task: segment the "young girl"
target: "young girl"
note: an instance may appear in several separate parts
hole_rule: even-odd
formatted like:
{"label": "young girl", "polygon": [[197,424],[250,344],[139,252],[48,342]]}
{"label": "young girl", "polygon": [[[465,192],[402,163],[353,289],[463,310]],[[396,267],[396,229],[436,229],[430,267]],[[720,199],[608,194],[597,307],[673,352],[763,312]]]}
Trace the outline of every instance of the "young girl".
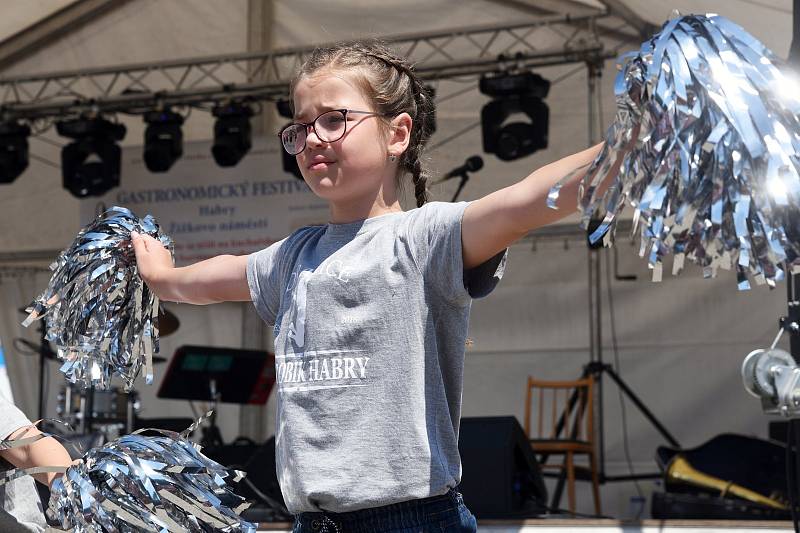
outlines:
{"label": "young girl", "polygon": [[[290,86],[296,122],[280,131],[282,145],[297,161],[308,187],[330,205],[330,223],[301,229],[264,250],[248,256],[220,256],[186,267],[174,268],[169,253],[149,236],[133,236],[140,274],[161,299],[199,304],[252,300],[260,316],[274,327],[278,389],[277,474],[288,509],[297,515],[294,531],[476,531],[476,522],[455,490],[461,476],[458,441],[465,345],[471,299],[488,295],[503,274],[507,247],[530,231],[569,214],[577,207],[578,174],[561,192],[558,211],[546,208],[548,189],[568,173],[590,163],[599,152],[599,145],[541,168],[522,181],[471,203],[428,203],[420,153],[429,135],[434,104],[410,65],[380,44],[345,44],[313,53]],[[398,201],[398,189],[405,174],[410,174],[419,208],[404,213]]]}

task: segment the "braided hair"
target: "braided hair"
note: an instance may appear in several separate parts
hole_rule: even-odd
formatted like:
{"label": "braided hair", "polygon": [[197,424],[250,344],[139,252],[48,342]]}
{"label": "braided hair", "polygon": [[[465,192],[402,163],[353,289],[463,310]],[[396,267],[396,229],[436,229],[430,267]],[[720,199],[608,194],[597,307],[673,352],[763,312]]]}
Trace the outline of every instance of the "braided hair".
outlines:
{"label": "braided hair", "polygon": [[[377,41],[357,41],[337,44],[327,48],[316,49],[303,64],[291,85],[291,94],[300,79],[326,69],[352,69],[364,93],[373,103],[375,112],[387,117],[393,117],[405,112],[409,114],[413,123],[409,145],[400,158],[400,170],[411,175],[417,206],[420,207],[428,201],[427,172],[423,164],[422,151],[432,132],[435,107],[431,93],[415,72],[411,63],[395,54],[384,44]],[[402,180],[397,181],[402,191]]]}

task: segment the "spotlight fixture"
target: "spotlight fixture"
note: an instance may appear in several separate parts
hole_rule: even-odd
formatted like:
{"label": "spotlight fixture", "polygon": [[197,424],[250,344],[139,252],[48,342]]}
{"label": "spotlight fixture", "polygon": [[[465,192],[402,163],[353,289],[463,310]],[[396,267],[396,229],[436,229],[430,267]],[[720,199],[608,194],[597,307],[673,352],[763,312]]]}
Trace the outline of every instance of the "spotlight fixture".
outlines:
{"label": "spotlight fixture", "polygon": [[232,167],[238,164],[251,147],[251,128],[250,119],[253,115],[253,109],[245,104],[235,103],[216,106],[211,113],[217,118],[214,127],[214,142],[212,146],[212,154],[217,164],[222,167]]}
{"label": "spotlight fixture", "polygon": [[183,144],[182,125],[185,119],[179,114],[166,109],[161,111],[152,111],[145,114],[144,119],[148,125],[144,135],[144,148],[143,157],[146,167],[152,172],[167,172],[175,162],[183,153]]}
{"label": "spotlight fixture", "polygon": [[28,155],[29,151],[28,138],[30,134],[30,129],[27,125],[14,121],[8,122],[0,123],[0,184],[10,184],[25,171],[29,163],[29,159]]}
{"label": "spotlight fixture", "polygon": [[282,98],[275,101],[277,111],[279,115],[285,118],[292,119],[293,115],[292,104],[288,99]]}
{"label": "spotlight fixture", "polygon": [[62,149],[61,157],[62,165],[63,187],[76,197],[100,196],[120,184],[121,150],[117,142],[124,138],[126,129],[124,125],[111,122],[101,117],[91,118],[83,117],[55,123],[59,135],[75,140]]}
{"label": "spotlight fixture", "polygon": [[[537,74],[530,72],[523,72],[516,74],[504,73],[492,76],[483,76],[480,80],[479,86],[481,93],[491,96],[493,100],[483,106],[481,113],[483,148],[485,153],[493,153],[501,160],[510,161],[529,155],[540,149],[546,148],[548,143],[549,110],[543,100],[549,92],[550,82]],[[530,122],[517,121],[513,122],[505,122],[510,116],[521,113],[526,115]]]}

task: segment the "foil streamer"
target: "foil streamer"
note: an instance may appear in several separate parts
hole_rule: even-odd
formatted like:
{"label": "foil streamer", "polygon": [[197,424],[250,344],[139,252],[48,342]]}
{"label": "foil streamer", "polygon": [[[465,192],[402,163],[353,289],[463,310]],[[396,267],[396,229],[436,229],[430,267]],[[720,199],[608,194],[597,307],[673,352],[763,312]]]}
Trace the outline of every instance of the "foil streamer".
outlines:
{"label": "foil streamer", "polygon": [[62,252],[50,267],[53,273],[47,288],[26,310],[30,313],[22,325],[27,326],[37,319],[46,318],[47,339],[56,345],[58,357],[64,362],[60,369],[69,381],[84,388],[109,389],[114,374],[123,377],[126,392],[130,390],[143,365],[148,385],[153,381],[152,356],[158,349],[158,299],[148,288],[139,275],[131,241],[131,232],[148,233],[172,251],[172,240],[163,234],[154,219],[149,215],[140,220],[126,208],[112,207],[100,215],[80,232],[72,244]]}
{"label": "foil streamer", "polygon": [[[190,442],[186,437],[209,416],[210,412],[180,434],[156,429],[143,429],[91,450],[69,468],[39,467],[9,471],[0,481],[0,485],[19,477],[40,472],[65,472],[51,485],[51,497],[47,512],[50,520],[57,521],[63,528],[77,533],[178,532],[213,532],[254,533],[257,526],[242,519],[239,514],[250,505],[228,488],[225,478],[239,481],[245,474],[235,470],[229,470],[200,453],[200,447]],[[28,445],[51,434],[42,434],[33,437],[11,441],[0,441],[0,449]],[[158,436],[145,436],[144,432],[157,432]]]}
{"label": "foil streamer", "polygon": [[[672,18],[637,51],[622,55],[616,63],[619,70],[615,83],[617,111],[614,123],[608,129],[602,151],[583,176],[578,193],[584,228],[592,218],[603,220],[589,239],[610,244],[617,216],[628,202],[634,209],[634,233],[640,232],[640,256],[647,256],[654,281],[661,281],[663,256],[674,253],[673,274],[679,274],[687,259],[703,267],[704,278],[715,276],[719,268],[736,270],[739,290],[750,289],[750,280],[772,287],[785,277],[787,267],[796,272],[800,242],[799,198],[800,144],[800,89],[790,72],[770,50],[730,20],[714,15],[692,15]],[[571,174],[550,190],[548,205],[555,209],[560,189],[575,173]],[[608,178],[611,185],[601,194],[600,186]],[[613,180],[609,180],[618,164],[620,171]]]}
{"label": "foil streamer", "polygon": [[230,471],[201,454],[198,447],[176,433],[152,429],[162,436],[145,436],[138,432],[89,451],[80,463],[69,468],[64,476],[54,482],[48,512],[50,518],[59,521],[64,528],[72,528],[76,533],[93,532],[121,533],[128,531],[159,532],[256,532],[256,526],[237,515],[250,505],[227,488],[224,478],[231,477],[237,482],[244,474],[237,471]]}

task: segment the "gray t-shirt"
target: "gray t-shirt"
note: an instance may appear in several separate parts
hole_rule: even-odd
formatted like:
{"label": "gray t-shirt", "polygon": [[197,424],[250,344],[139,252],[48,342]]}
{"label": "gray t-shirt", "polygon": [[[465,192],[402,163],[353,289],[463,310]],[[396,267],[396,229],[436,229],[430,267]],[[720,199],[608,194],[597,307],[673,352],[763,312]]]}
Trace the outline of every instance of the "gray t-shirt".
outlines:
{"label": "gray t-shirt", "polygon": [[247,276],[253,302],[260,316],[275,329],[275,357],[278,388],[276,446],[277,474],[288,509],[293,513],[318,511],[343,512],[443,494],[460,482],[461,471],[458,444],[465,345],[471,299],[489,294],[504,273],[505,252],[474,269],[464,272],[461,245],[461,220],[467,203],[432,203],[410,211],[384,215],[352,223],[306,227],[248,258]]}
{"label": "gray t-shirt", "polygon": [[[33,477],[25,476],[0,486],[0,501],[3,505],[0,509],[0,531],[4,533],[18,533],[43,532],[47,527],[40,500]],[[0,441],[5,439],[17,430],[31,423],[27,417],[14,405],[8,401],[0,393]],[[0,478],[7,471],[15,467],[0,457]]]}

